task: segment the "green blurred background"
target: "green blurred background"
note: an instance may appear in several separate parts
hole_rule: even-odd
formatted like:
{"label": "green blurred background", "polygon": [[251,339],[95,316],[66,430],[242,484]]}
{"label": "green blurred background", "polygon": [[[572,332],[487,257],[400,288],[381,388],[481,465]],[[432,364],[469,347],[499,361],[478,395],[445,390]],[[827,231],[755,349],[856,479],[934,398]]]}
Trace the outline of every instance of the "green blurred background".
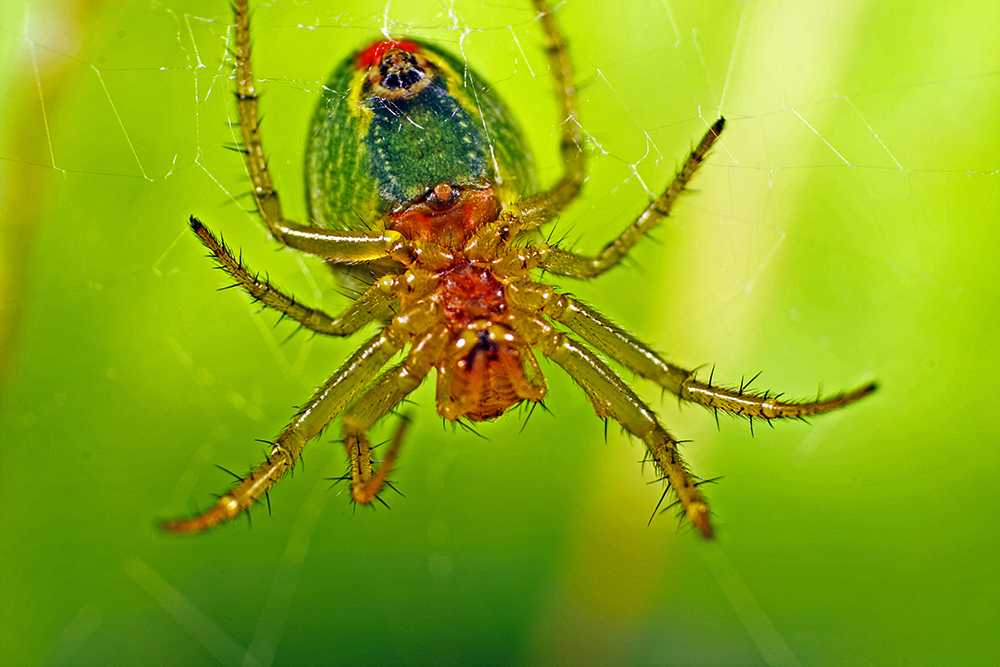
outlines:
{"label": "green blurred background", "polygon": [[[592,168],[584,198],[555,226],[555,235],[592,252],[630,221],[721,111],[729,129],[673,218],[624,266],[592,284],[561,283],[682,365],[716,364],[715,378],[734,384],[763,369],[758,385],[801,397],[879,380],[878,394],[840,413],[770,429],[683,408],[643,381],[635,384],[680,439],[697,474],[723,478],[708,490],[719,538],[707,544],[665,514],[646,526],[661,490],[640,467],[641,447],[595,419],[583,393],[548,363],[550,414],[509,415],[473,434],[443,426],[433,412],[432,382],[414,396],[416,421],[395,477],[405,497],[390,498],[392,511],[355,511],[327,480],[345,469],[335,427],[306,449],[305,464],[271,493],[272,511],[193,538],[165,537],[153,521],[204,506],[230,482],[213,464],[241,471],[263,458],[263,444],[360,341],[313,340],[256,308],[225,284],[185,225],[194,213],[291,293],[334,312],[346,305],[321,263],[277,248],[246,211],[248,186],[228,120],[233,117],[227,50],[231,18],[227,2],[14,0],[2,4],[0,185],[0,663],[13,665],[572,664],[721,665],[966,665],[990,663],[998,621],[998,393],[1000,149],[1000,10],[995,2],[606,2],[569,0],[558,11],[576,66]],[[534,14],[523,2],[277,2],[255,8],[255,71],[261,80],[265,146],[290,216],[303,218],[302,153],[307,120],[329,68],[380,30],[432,38],[453,48],[494,82],[526,127],[543,183],[557,179],[555,112]]]}

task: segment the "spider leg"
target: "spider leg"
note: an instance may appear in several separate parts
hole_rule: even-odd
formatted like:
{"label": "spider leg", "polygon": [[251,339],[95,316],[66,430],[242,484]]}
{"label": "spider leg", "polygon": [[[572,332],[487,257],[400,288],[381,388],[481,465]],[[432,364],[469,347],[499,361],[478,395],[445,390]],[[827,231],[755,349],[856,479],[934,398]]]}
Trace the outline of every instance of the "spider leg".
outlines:
{"label": "spider leg", "polygon": [[415,343],[404,361],[380,375],[343,414],[343,439],[350,461],[353,500],[361,504],[367,504],[375,500],[388,477],[403,440],[403,426],[398,430],[388,452],[376,471],[373,467],[372,449],[365,432],[396,406],[422,383],[439,358],[449,332],[445,330],[426,334],[420,342]]}
{"label": "spider leg", "polygon": [[301,408],[286,428],[274,442],[266,461],[223,496],[208,510],[192,518],[165,521],[161,525],[163,531],[182,534],[201,532],[237,516],[249,507],[294,466],[307,442],[316,436],[345,409],[395,353],[402,349],[416,331],[426,330],[437,316],[434,305],[414,308],[395,317],[392,322],[355,352],[315,393],[306,405]]}
{"label": "spider leg", "polygon": [[514,305],[532,312],[540,312],[565,326],[612,359],[645,378],[660,385],[683,400],[746,417],[767,419],[800,418],[832,411],[858,400],[876,389],[875,383],[869,383],[852,391],[806,402],[782,401],[772,394],[747,391],[745,385],[737,389],[725,388],[697,380],[693,371],[682,368],[665,360],[657,353],[592,308],[543,284],[526,281],[516,281],[507,290]]}
{"label": "spider leg", "polygon": [[294,320],[310,330],[327,335],[344,336],[351,334],[386,313],[394,299],[399,280],[397,276],[387,276],[376,282],[336,319],[317,309],[311,308],[299,303],[250,271],[242,261],[233,256],[228,247],[214,236],[200,221],[193,217],[190,221],[191,227],[218,262],[220,267],[234,279],[252,298]]}
{"label": "spider leg", "polygon": [[258,211],[272,235],[282,244],[341,263],[362,262],[392,256],[401,251],[404,244],[401,235],[393,231],[352,231],[330,230],[295,223],[284,218],[278,194],[274,188],[267,166],[260,132],[255,85],[250,60],[249,22],[247,0],[235,0],[234,6],[236,25],[235,66],[237,106],[247,169],[253,186],[252,191]]}
{"label": "spider leg", "polygon": [[715,122],[692,152],[675,178],[658,199],[651,203],[641,215],[616,238],[609,243],[597,256],[591,257],[541,244],[533,246],[538,266],[550,272],[575,278],[588,279],[599,275],[618,264],[620,260],[626,256],[633,246],[666,217],[694,174],[698,169],[723,130],[725,120],[721,118]]}
{"label": "spider leg", "polygon": [[738,389],[717,386],[697,380],[693,371],[685,371],[669,364],[675,372],[687,373],[687,379],[675,390],[661,382],[661,384],[684,400],[699,404],[711,410],[721,409],[732,414],[749,418],[776,419],[803,418],[836,410],[869,395],[877,389],[877,383],[870,382],[853,390],[823,397],[813,401],[787,401],[779,400],[779,394],[746,391],[745,384]]}
{"label": "spider leg", "polygon": [[561,132],[560,150],[565,167],[563,176],[552,188],[528,198],[519,204],[522,230],[533,229],[553,219],[575,199],[581,189],[585,175],[585,160],[582,131],[578,118],[575,87],[572,70],[565,41],[545,0],[534,0],[545,35],[545,45],[548,62],[554,81],[559,113]]}
{"label": "spider leg", "polygon": [[664,429],[651,409],[646,406],[617,374],[588,349],[555,329],[550,325],[522,311],[511,318],[512,324],[525,340],[559,365],[583,388],[600,418],[614,418],[629,432],[644,441],[652,461],[676,494],[687,517],[706,539],[712,537],[708,506],[684,463],[678,450],[678,442]]}

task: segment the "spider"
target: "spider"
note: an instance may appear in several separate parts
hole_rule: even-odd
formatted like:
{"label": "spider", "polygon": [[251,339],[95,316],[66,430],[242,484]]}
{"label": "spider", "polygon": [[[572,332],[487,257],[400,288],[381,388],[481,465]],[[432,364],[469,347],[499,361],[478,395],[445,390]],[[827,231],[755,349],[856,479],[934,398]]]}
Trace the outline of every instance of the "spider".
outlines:
{"label": "spider", "polygon": [[[201,514],[161,524],[168,533],[196,533],[234,518],[252,505],[294,466],[306,444],[340,416],[353,500],[366,505],[377,499],[399,454],[407,422],[404,417],[381,461],[375,460],[366,432],[436,370],[436,410],[445,420],[491,421],[521,402],[542,402],[547,387],[534,351],[550,359],[583,388],[599,418],[612,419],[645,443],[647,455],[688,520],[706,539],[712,536],[709,508],[678,450],[678,442],[661,424],[656,415],[594,350],[689,402],[753,419],[803,418],[841,408],[874,391],[874,382],[847,393],[808,402],[781,401],[779,396],[717,386],[668,361],[589,306],[532,278],[535,271],[588,280],[616,266],[637,242],[665,218],[724,130],[724,118],[713,123],[663,193],[596,256],[586,256],[529,238],[529,233],[557,217],[578,196],[585,177],[585,155],[569,53],[546,0],[533,0],[555,86],[560,121],[563,176],[549,189],[536,188],[525,143],[508,108],[481,78],[455,57],[416,39],[381,39],[349,57],[333,72],[319,103],[308,138],[306,172],[311,224],[303,225],[285,219],[266,164],[259,127],[257,94],[251,70],[247,0],[235,0],[235,80],[242,147],[258,213],[277,242],[324,259],[365,291],[337,318],[303,305],[254,274],[194,216],[189,225],[222,268],[254,299],[318,334],[347,337],[373,321],[383,324],[310,398],[273,442],[266,460]],[[384,370],[392,357],[405,351],[402,362]]]}

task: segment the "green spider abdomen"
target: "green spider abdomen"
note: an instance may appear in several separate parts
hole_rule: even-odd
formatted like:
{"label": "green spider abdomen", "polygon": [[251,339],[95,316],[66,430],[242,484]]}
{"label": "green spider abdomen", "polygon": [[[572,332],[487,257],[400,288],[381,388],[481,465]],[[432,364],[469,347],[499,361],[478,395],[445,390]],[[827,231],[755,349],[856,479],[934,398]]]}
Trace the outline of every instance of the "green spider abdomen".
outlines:
{"label": "green spider abdomen", "polygon": [[408,40],[377,42],[346,59],[332,74],[313,118],[307,151],[306,175],[312,224],[327,228],[358,229],[393,226],[391,220],[416,203],[427,201],[441,184],[453,188],[456,198],[470,192],[492,190],[490,209],[503,208],[536,191],[530,161],[522,135],[507,107],[463,62],[424,43]]}

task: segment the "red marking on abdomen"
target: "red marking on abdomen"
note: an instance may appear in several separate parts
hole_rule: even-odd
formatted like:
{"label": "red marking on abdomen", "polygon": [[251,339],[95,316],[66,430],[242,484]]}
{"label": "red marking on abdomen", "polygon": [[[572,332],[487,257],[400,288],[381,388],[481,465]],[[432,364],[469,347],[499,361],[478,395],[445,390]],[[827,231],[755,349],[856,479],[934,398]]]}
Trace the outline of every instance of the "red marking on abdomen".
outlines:
{"label": "red marking on abdomen", "polygon": [[355,65],[356,69],[367,69],[379,62],[382,56],[387,50],[394,49],[400,49],[407,52],[414,53],[420,50],[420,45],[414,42],[406,40],[398,41],[386,40],[374,43],[360,52],[355,57]]}

